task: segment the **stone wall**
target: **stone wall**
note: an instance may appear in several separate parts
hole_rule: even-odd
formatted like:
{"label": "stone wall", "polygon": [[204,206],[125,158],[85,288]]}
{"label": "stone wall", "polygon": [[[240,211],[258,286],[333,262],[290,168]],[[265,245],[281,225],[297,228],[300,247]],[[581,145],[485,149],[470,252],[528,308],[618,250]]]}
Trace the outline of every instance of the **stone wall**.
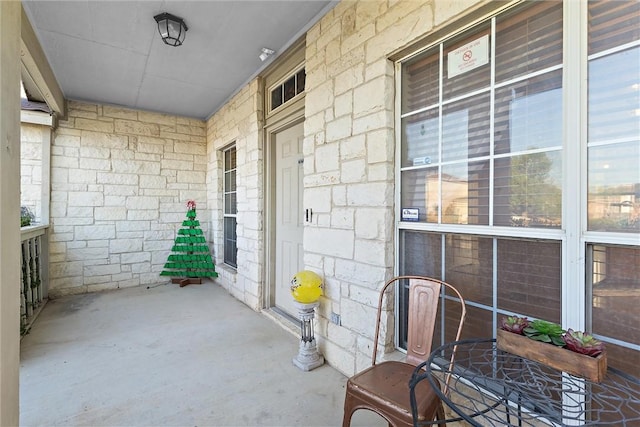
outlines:
{"label": "stone wall", "polygon": [[[243,88],[221,109],[207,121],[208,199],[212,214],[211,224],[214,235],[216,263],[219,274],[218,282],[225,286],[231,294],[255,310],[261,309],[263,303],[264,247],[264,223],[263,200],[264,184],[263,163],[264,159],[263,140],[263,121],[262,92],[259,80],[255,79]],[[237,270],[229,267],[224,267],[222,255],[223,219],[222,213],[223,203],[222,191],[223,177],[222,150],[232,144],[236,145],[237,167],[236,175],[237,183]]]}
{"label": "stone wall", "polygon": [[[315,221],[306,226],[304,240],[306,266],[322,273],[325,279],[326,295],[321,304],[318,328],[321,351],[332,365],[348,375],[365,368],[370,362],[378,289],[394,272],[394,156],[396,145],[394,105],[395,93],[394,65],[388,58],[396,52],[411,45],[442,24],[481,2],[471,0],[453,2],[443,1],[342,1],[307,32],[306,41],[305,160],[305,177],[304,206],[313,209]],[[331,312],[341,315],[341,326],[329,322]],[[391,334],[383,334],[383,344],[388,349],[392,348]],[[393,331],[393,315],[384,321],[386,330]]]}
{"label": "stone wall", "polygon": [[27,207],[35,216],[35,222],[42,222],[42,164],[43,132],[50,132],[48,126],[33,124],[21,123],[21,185],[20,189],[21,197],[21,206]]}
{"label": "stone wall", "polygon": [[[70,101],[68,120],[60,122],[52,143],[51,154],[51,192],[50,281],[49,292],[52,296],[165,282],[159,275],[169,254],[178,229],[185,216],[187,200],[192,199],[198,203],[199,219],[208,218],[206,188],[206,127],[203,121],[167,115]],[[202,228],[207,231],[206,219]]]}

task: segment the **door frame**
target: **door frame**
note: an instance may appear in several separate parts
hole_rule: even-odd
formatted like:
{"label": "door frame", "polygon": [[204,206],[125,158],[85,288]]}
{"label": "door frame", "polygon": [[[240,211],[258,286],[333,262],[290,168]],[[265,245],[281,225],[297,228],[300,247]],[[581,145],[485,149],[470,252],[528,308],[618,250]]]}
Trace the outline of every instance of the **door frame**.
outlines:
{"label": "door frame", "polygon": [[276,138],[276,134],[293,126],[304,122],[304,107],[296,111],[285,119],[274,124],[265,127],[265,186],[264,190],[265,200],[265,249],[264,270],[265,274],[263,282],[264,286],[264,294],[263,308],[271,309],[275,307],[275,274],[276,268],[275,264],[276,244],[276,238],[275,234],[276,228],[275,202],[276,192],[275,186],[276,178],[275,174],[276,170],[275,163],[276,151],[274,146]]}
{"label": "door frame", "polygon": [[264,250],[262,286],[262,299],[261,304],[263,309],[270,309],[275,308],[275,226],[276,222],[275,213],[275,134],[299,123],[304,122],[305,116],[305,92],[296,95],[292,100],[272,111],[269,110],[271,90],[281,84],[293,73],[305,64],[306,37],[303,35],[271,65],[265,69],[260,82],[262,93],[262,104],[264,115],[263,142],[264,154],[264,189],[263,193],[264,207],[264,225],[263,232]]}

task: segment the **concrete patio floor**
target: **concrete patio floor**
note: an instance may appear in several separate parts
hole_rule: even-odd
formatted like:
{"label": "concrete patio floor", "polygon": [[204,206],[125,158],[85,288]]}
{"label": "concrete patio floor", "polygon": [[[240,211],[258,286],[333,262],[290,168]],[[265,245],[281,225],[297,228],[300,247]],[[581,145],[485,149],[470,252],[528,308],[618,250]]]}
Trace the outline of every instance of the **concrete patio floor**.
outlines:
{"label": "concrete patio floor", "polygon": [[[48,302],[21,344],[20,401],[20,425],[25,426],[339,426],[342,420],[345,376],[326,364],[312,372],[301,372],[290,361],[297,353],[298,339],[273,321],[243,305],[213,282],[181,288],[170,284],[64,297]],[[354,416],[352,426],[387,426],[386,422],[373,413],[360,410]]]}

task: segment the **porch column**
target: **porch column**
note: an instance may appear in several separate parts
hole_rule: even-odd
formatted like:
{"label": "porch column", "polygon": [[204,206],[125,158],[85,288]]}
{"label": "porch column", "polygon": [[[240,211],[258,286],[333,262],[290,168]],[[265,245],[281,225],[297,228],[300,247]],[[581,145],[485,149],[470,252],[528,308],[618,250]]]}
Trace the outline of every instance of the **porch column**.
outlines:
{"label": "porch column", "polygon": [[19,292],[20,278],[20,223],[19,219],[20,203],[20,46],[21,1],[0,1],[0,426],[19,426],[19,392],[20,296]]}

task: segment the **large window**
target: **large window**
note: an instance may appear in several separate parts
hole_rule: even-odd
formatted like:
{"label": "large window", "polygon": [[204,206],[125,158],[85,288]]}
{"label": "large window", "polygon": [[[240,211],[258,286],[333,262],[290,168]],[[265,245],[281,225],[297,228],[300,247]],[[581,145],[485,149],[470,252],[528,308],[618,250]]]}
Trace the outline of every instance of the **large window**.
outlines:
{"label": "large window", "polygon": [[[399,167],[398,269],[400,274],[423,274],[448,281],[460,290],[470,306],[464,337],[493,336],[500,315],[515,314],[558,322],[594,333],[617,348],[611,352],[610,365],[622,364],[626,353],[640,351],[637,318],[628,301],[640,298],[640,269],[627,268],[619,274],[612,271],[632,259],[637,267],[640,238],[640,30],[640,2],[576,2],[566,11],[567,2],[528,0],[437,43],[399,63],[401,77]],[[403,345],[406,295],[400,294],[399,342]],[[449,339],[444,306],[440,342]],[[589,20],[588,34],[581,34],[580,13]],[[606,293],[606,310],[602,308],[604,287],[625,290]],[[575,73],[588,76],[587,91]],[[575,14],[569,22],[563,22],[564,13]],[[607,322],[618,320],[615,333]],[[567,94],[580,94],[569,100]]]}
{"label": "large window", "polygon": [[224,237],[224,263],[237,268],[237,253],[236,220],[237,207],[236,186],[236,148],[232,147],[224,150],[224,229],[223,233]]}

